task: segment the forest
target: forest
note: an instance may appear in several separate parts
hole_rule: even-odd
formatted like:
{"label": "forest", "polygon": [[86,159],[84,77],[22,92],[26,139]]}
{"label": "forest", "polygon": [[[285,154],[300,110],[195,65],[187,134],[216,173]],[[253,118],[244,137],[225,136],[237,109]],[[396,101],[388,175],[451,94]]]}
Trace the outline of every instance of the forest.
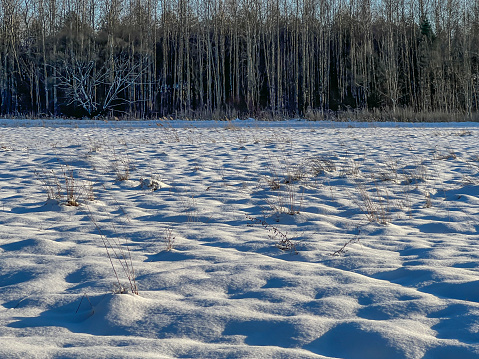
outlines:
{"label": "forest", "polygon": [[296,116],[333,111],[356,110],[396,112],[406,110],[418,113],[460,113],[470,117],[479,110],[479,0],[459,0],[139,0],[0,0],[0,114],[4,116],[68,116],[74,117],[125,116],[139,118],[169,116],[198,117],[259,116],[283,115]]}

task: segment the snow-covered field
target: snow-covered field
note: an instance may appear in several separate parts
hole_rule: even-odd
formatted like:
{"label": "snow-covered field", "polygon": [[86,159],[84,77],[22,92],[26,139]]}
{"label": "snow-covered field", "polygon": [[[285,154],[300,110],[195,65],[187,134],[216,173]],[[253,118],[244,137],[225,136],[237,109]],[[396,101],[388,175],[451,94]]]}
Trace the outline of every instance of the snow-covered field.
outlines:
{"label": "snow-covered field", "polygon": [[426,358],[479,358],[479,127],[475,124],[382,124],[236,121],[230,122],[124,122],[0,120],[0,358],[338,358],[365,359]]}

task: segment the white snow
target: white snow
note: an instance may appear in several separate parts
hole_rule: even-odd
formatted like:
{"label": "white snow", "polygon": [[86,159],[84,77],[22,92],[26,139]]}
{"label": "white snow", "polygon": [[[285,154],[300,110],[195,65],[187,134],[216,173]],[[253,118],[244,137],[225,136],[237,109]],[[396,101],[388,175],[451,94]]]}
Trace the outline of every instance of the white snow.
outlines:
{"label": "white snow", "polygon": [[[346,358],[350,359],[441,358],[479,358],[479,126],[475,123],[420,124],[286,121],[282,122],[239,121],[146,121],[118,122],[58,120],[0,120],[0,358]],[[70,196],[78,202],[79,206],[65,205]]]}

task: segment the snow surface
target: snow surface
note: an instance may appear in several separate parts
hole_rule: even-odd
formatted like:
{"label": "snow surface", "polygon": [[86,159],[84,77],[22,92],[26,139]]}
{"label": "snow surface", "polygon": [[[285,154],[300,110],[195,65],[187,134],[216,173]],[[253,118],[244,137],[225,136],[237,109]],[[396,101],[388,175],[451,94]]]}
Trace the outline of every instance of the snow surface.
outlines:
{"label": "snow surface", "polygon": [[[225,122],[164,121],[126,122],[51,120],[0,120],[0,358],[340,358],[363,359],[428,358],[479,358],[479,127],[473,123],[449,124],[344,123],[296,121],[274,122],[239,121]],[[130,283],[120,264],[134,270],[139,295],[132,294]],[[78,206],[67,206],[67,183]],[[127,257],[115,258],[112,250],[123,251]],[[104,244],[112,244],[110,261]]]}

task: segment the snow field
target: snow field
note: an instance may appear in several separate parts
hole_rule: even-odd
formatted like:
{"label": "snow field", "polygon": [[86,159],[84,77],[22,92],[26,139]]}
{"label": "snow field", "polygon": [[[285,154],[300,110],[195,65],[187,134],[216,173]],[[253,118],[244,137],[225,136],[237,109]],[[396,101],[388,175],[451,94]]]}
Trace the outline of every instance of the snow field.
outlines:
{"label": "snow field", "polygon": [[[479,223],[479,131],[473,124],[398,126],[391,124],[348,124],[297,122],[162,122],[103,123],[78,121],[4,121],[0,121],[0,257],[0,357],[46,358],[371,358],[479,358],[479,251],[477,230]],[[133,278],[140,295],[131,294]]]}

